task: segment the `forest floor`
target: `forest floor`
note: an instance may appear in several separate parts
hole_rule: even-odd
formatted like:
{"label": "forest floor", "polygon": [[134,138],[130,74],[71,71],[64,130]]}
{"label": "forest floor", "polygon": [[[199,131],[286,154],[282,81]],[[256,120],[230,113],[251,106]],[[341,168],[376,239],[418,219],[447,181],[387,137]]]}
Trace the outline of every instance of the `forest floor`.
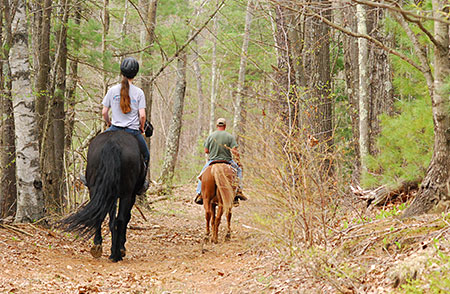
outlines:
{"label": "forest floor", "polygon": [[269,247],[247,219],[251,202],[246,202],[233,209],[232,227],[233,231],[231,241],[224,242],[225,219],[223,216],[219,244],[203,244],[205,220],[203,207],[193,203],[194,187],[178,187],[168,199],[151,204],[151,210],[141,209],[146,219],[134,208],[127,235],[127,255],[122,262],[114,263],[109,260],[110,234],[105,221],[103,228],[103,256],[96,260],[88,253],[93,242],[75,238],[74,235],[44,228],[38,225],[24,224],[0,226],[0,262],[2,266],[0,277],[0,293],[251,293],[296,291],[303,284],[300,277],[292,277],[288,274],[284,275],[285,267],[275,251]]}
{"label": "forest floor", "polygon": [[[320,272],[311,270],[317,266],[306,262],[292,262],[275,249],[252,221],[255,207],[250,200],[233,209],[232,232],[231,241],[224,242],[225,219],[223,218],[218,244],[203,244],[204,230],[204,212],[202,207],[193,203],[193,186],[185,186],[175,189],[169,198],[151,204],[150,210],[141,208],[147,222],[135,207],[127,235],[127,255],[122,262],[114,263],[109,260],[110,235],[105,222],[103,231],[104,235],[103,256],[95,260],[89,253],[91,242],[78,238],[71,234],[30,224],[0,225],[0,260],[2,267],[0,274],[0,293],[340,293],[389,293],[393,290],[384,272],[400,259],[405,261],[423,247],[407,253],[389,249],[383,254],[371,249],[384,240],[382,235],[365,234],[358,226],[343,231],[343,239],[354,236],[353,243],[337,246],[333,255],[337,256],[343,247],[347,253],[343,257],[353,274],[343,272],[341,283],[327,274],[312,279],[311,274]],[[380,222],[375,222],[367,229],[372,232],[380,231],[385,233],[391,224],[380,226]],[[362,264],[360,259],[368,258],[374,261],[361,267],[366,269],[363,274],[356,274],[362,269],[355,269]],[[437,232],[442,236],[449,233],[440,226]],[[350,260],[349,256],[358,256],[358,262]],[[421,220],[424,225],[429,222]],[[340,270],[337,264],[335,271]]]}

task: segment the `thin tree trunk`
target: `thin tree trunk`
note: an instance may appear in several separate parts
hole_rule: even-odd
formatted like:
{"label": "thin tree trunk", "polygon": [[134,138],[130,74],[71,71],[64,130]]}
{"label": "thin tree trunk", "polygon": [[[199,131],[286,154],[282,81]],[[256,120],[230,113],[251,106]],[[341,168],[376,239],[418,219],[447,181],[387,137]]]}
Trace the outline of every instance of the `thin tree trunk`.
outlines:
{"label": "thin tree trunk", "polygon": [[13,110],[13,103],[11,97],[11,74],[8,62],[9,56],[9,49],[11,45],[11,19],[9,1],[2,1],[1,18],[2,30],[1,41],[4,45],[1,52],[0,69],[0,117],[5,118],[0,121],[0,148],[0,213],[0,218],[3,218],[14,215],[16,210],[16,197],[17,193],[16,184],[16,166],[15,159],[16,155],[15,148],[15,133]]}
{"label": "thin tree trunk", "polygon": [[[277,57],[277,67],[274,79],[275,80],[274,91],[276,93],[275,104],[275,108],[281,117],[284,124],[287,128],[286,132],[290,133],[295,129],[295,112],[294,108],[296,97],[293,97],[295,85],[295,74],[292,59],[292,49],[290,37],[290,31],[292,30],[290,13],[287,8],[282,5],[275,5],[275,21],[276,27],[274,39],[278,54]],[[298,59],[301,57],[293,57]]]}
{"label": "thin tree trunk", "polygon": [[19,0],[12,24],[12,44],[9,58],[12,78],[12,92],[14,99],[14,115],[16,130],[16,137],[17,159],[16,157],[18,187],[17,192],[17,210],[15,220],[17,222],[30,222],[35,221],[43,217],[44,213],[44,203],[39,168],[39,157],[37,115],[34,108],[34,100],[30,76],[28,40],[28,33],[25,1]]}
{"label": "thin tree trunk", "polygon": [[[192,61],[194,73],[196,81],[197,93],[198,98],[197,125],[197,131],[196,138],[197,140],[201,138],[205,129],[205,118],[204,120],[205,112],[205,100],[203,90],[203,85],[202,78],[201,69],[199,61],[200,57],[198,51],[199,49],[198,40],[196,37],[193,41],[193,59]],[[197,144],[192,144],[195,146]]]}
{"label": "thin tree trunk", "polygon": [[175,93],[175,98],[172,115],[172,120],[169,128],[169,132],[166,144],[164,161],[160,179],[163,184],[170,185],[173,178],[179,148],[179,144],[181,131],[182,119],[186,86],[186,54],[183,50],[178,59],[177,66],[177,77]]}
{"label": "thin tree trunk", "polygon": [[[78,60],[75,58],[69,62],[69,74],[66,99],[67,103],[66,120],[66,135],[65,146],[66,150],[70,150],[71,147],[75,121],[75,107],[77,102],[76,97],[76,89],[78,82]],[[74,21],[78,29],[81,22],[81,11],[80,2],[75,2],[74,4],[75,14]],[[80,48],[80,44],[76,41],[74,44],[74,50],[77,52]]]}
{"label": "thin tree trunk", "polygon": [[[367,65],[366,80],[367,92],[365,96],[367,97],[368,150],[372,156],[377,153],[376,144],[376,139],[381,131],[379,114],[392,112],[394,99],[392,81],[392,69],[386,52],[370,42],[367,47]],[[360,149],[359,146],[360,139],[359,120],[359,63],[353,61],[358,60],[358,45],[353,37],[343,34],[344,69],[347,87],[347,93],[351,107],[349,113],[352,121],[353,139],[353,147],[357,156],[355,161],[354,171],[352,175],[355,182],[359,181],[361,169]],[[367,35],[381,41],[385,44],[391,43],[389,36],[382,33],[384,31],[382,27],[385,13],[382,9],[367,7],[366,18]],[[341,25],[346,27],[348,31],[357,32],[356,6],[348,6],[343,9]]]}
{"label": "thin tree trunk", "polygon": [[[143,69],[141,76],[141,87],[144,93],[146,100],[146,112],[147,120],[151,122],[152,120],[153,89],[153,84],[150,80],[153,73],[151,66],[152,62],[153,49],[150,47],[141,53],[141,62]],[[141,28],[141,46],[142,48],[153,45],[155,38],[156,19],[157,11],[158,0],[151,0],[146,7],[147,9],[145,14],[146,18],[146,24],[143,24]],[[147,176],[150,181],[151,175],[150,160],[149,164]],[[150,151],[151,146],[151,142],[150,138],[145,138]]]}
{"label": "thin tree trunk", "polygon": [[211,72],[211,84],[210,107],[210,112],[209,129],[209,133],[213,132],[215,128],[215,112],[217,96],[217,88],[218,84],[217,71],[218,71],[217,64],[217,47],[218,25],[218,15],[215,15],[213,21],[212,35],[213,41],[212,59]]}
{"label": "thin tree trunk", "polygon": [[[107,49],[107,40],[106,40],[108,35],[110,24],[109,10],[108,8],[109,4],[109,0],[104,0],[103,2],[102,15],[102,26],[103,24],[102,39],[101,47],[103,58],[102,56],[103,62],[103,69],[107,68],[106,63],[106,54],[105,56]],[[102,75],[103,75],[102,79],[103,81],[102,90],[103,94],[102,97],[106,96],[108,85],[108,79],[106,71],[102,71]]]}
{"label": "thin tree trunk", "polygon": [[[346,93],[351,106],[348,113],[351,118],[353,140],[352,145],[356,158],[354,162],[352,177],[354,182],[359,182],[361,169],[360,162],[361,164],[359,148],[359,103],[358,99],[359,95],[359,67],[357,62],[355,62],[358,58],[358,45],[355,41],[355,38],[346,34],[342,34],[343,42],[344,66],[344,71],[346,83]],[[343,7],[342,26],[350,31],[355,32],[357,31],[356,11],[354,6],[348,6],[344,8]]]}
{"label": "thin tree trunk", "polygon": [[[367,171],[367,165],[366,163],[367,157],[370,153],[369,147],[370,143],[369,136],[369,108],[368,75],[368,67],[367,63],[368,59],[368,49],[367,40],[364,38],[358,38],[358,53],[359,75],[359,145],[361,165],[361,170],[363,173]],[[363,35],[367,35],[366,16],[365,7],[361,4],[357,4],[357,32]]]}
{"label": "thin tree trunk", "polygon": [[[197,96],[198,100],[197,113],[197,125],[195,137],[195,143],[202,138],[206,129],[205,110],[205,100],[203,88],[203,83],[200,63],[199,44],[199,36],[198,36],[192,40],[192,62],[194,74],[196,80]],[[197,6],[194,0],[192,5],[196,8],[195,9],[194,17],[196,18],[203,13],[202,6]],[[197,144],[192,144],[193,153],[198,153]],[[199,152],[203,155],[203,150]],[[193,31],[192,29],[191,34],[192,36]]]}
{"label": "thin tree trunk", "polygon": [[[66,134],[65,139],[65,158],[66,166],[72,165],[74,168],[75,156],[76,153],[72,151],[72,141],[74,132],[76,108],[76,104],[78,103],[76,96],[76,90],[78,83],[78,61],[76,57],[69,62],[69,72],[66,99],[67,108],[65,118],[65,130]],[[71,211],[75,203],[74,190],[69,187],[74,187],[75,182],[79,175],[77,175],[75,170],[71,169],[74,177],[69,177],[69,172],[66,167],[66,185],[68,188],[66,190],[68,194],[67,197],[67,202],[65,206],[66,211]],[[76,1],[73,5],[74,13],[74,23],[78,29],[81,22],[81,7],[80,2]],[[80,48],[80,43],[76,42],[74,44],[74,51],[77,52]],[[72,178],[74,182],[69,182]]]}
{"label": "thin tree trunk", "polygon": [[[128,14],[128,0],[123,4],[125,5],[124,9],[124,13],[120,33],[123,39],[127,34],[127,30]],[[141,1],[140,1],[140,6],[142,7]]]}
{"label": "thin tree trunk", "polygon": [[242,150],[243,150],[242,146],[243,142],[242,137],[244,128],[243,127],[244,116],[243,107],[245,104],[244,98],[245,78],[245,72],[247,63],[248,49],[250,37],[250,28],[252,19],[253,7],[253,0],[248,0],[246,12],[244,32],[243,41],[241,52],[239,72],[238,79],[237,91],[235,101],[234,121],[233,126],[233,134],[236,138]]}

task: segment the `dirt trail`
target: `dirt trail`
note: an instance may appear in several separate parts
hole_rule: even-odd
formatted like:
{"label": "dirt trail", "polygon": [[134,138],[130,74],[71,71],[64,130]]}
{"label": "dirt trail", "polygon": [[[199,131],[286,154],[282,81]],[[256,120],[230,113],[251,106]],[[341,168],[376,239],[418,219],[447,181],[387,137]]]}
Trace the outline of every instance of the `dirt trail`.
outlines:
{"label": "dirt trail", "polygon": [[300,276],[291,276],[286,265],[280,262],[275,252],[266,245],[262,236],[254,229],[249,216],[252,212],[251,200],[240,207],[233,209],[232,229],[233,233],[231,241],[224,242],[224,226],[221,227],[219,244],[202,246],[204,231],[204,215],[203,208],[192,203],[192,186],[177,188],[169,199],[152,204],[150,211],[143,211],[148,221],[144,221],[138,211],[134,209],[127,236],[127,255],[123,262],[113,263],[108,260],[110,243],[110,235],[104,223],[104,235],[103,256],[99,259],[92,258],[88,251],[92,242],[75,239],[72,235],[31,225],[17,225],[21,232],[8,228],[0,227],[0,260],[2,267],[0,274],[0,293],[269,293],[304,292],[306,284]]}

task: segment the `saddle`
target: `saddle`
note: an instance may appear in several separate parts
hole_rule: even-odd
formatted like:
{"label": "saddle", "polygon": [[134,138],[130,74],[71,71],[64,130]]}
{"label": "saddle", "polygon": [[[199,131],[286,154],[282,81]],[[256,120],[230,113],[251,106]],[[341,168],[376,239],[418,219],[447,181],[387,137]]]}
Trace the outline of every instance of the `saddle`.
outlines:
{"label": "saddle", "polygon": [[213,161],[209,164],[210,166],[214,164],[222,163],[230,165],[232,164],[228,161],[224,160],[215,160]]}

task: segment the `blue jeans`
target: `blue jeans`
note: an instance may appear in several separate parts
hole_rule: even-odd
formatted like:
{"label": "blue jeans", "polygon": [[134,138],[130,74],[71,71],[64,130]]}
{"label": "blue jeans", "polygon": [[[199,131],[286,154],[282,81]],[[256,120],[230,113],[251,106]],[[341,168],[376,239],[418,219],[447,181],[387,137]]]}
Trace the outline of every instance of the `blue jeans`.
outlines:
{"label": "blue jeans", "polygon": [[139,130],[129,129],[130,128],[119,127],[112,125],[104,132],[111,131],[118,131],[122,130],[135,136],[135,137],[138,141],[140,145],[140,150],[144,158],[147,168],[150,157],[150,155],[148,147],[146,142]]}
{"label": "blue jeans", "polygon": [[[231,160],[230,162],[232,167],[237,170],[237,174],[239,181],[239,186],[241,189],[243,175],[242,174],[242,170],[237,164],[235,161]],[[198,180],[198,184],[196,190],[197,194],[200,194],[201,192],[201,182],[202,181]],[[200,174],[202,174],[204,171],[210,164],[213,160],[209,160],[202,169]]]}

